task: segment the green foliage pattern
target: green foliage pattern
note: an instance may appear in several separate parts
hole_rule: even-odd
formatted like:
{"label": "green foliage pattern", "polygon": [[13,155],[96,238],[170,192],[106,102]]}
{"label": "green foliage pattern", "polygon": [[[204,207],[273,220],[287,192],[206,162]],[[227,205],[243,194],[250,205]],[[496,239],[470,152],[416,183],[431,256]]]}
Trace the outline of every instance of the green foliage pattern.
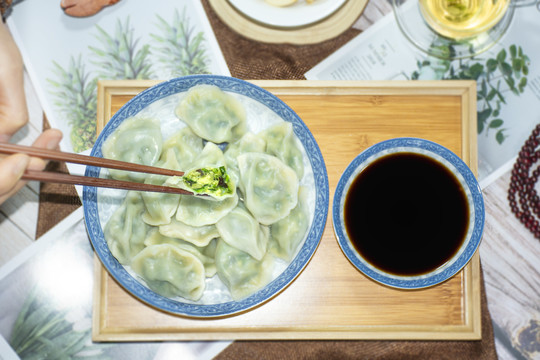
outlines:
{"label": "green foliage pattern", "polygon": [[53,61],[53,72],[56,76],[57,80],[48,79],[49,84],[53,86],[54,90],[53,94],[55,98],[54,104],[63,114],[67,119],[71,127],[70,137],[74,151],[79,152],[83,151],[91,147],[95,140],[96,132],[95,125],[97,101],[96,93],[97,83],[97,79],[94,78],[90,79],[90,74],[86,72],[80,56],[76,59],[71,57],[69,67],[65,69],[57,63]]}
{"label": "green foliage pattern", "polygon": [[[487,135],[490,130],[495,130],[495,139],[501,145],[506,138],[504,122],[500,115],[502,107],[506,104],[508,95],[520,96],[524,91],[527,85],[527,76],[529,72],[530,58],[523,53],[521,46],[512,45],[507,49],[502,49],[493,57],[486,58],[474,57],[463,60],[450,61],[437,59],[420,61],[416,62],[419,69],[412,73],[411,79],[422,79],[422,73],[428,68],[439,79],[463,80],[465,79],[477,81],[477,130],[479,134],[483,132]],[[448,47],[447,53],[452,54],[452,48]]]}
{"label": "green foliage pattern", "polygon": [[160,62],[165,68],[171,77],[183,76],[191,74],[205,74],[209,73],[207,66],[208,61],[204,44],[204,32],[195,33],[195,28],[190,26],[189,19],[184,10],[181,16],[176,10],[174,16],[172,24],[170,24],[158,15],[157,28],[161,30],[161,34],[150,34],[157,44],[156,49]]}
{"label": "green foliage pattern", "polygon": [[10,344],[19,357],[24,360],[43,359],[60,360],[69,359],[92,360],[102,359],[106,360],[110,358],[103,352],[108,346],[93,344],[90,340],[90,328],[83,330],[76,330],[73,323],[66,320],[67,311],[56,311],[47,301],[40,298],[38,291],[34,288],[26,299],[14,325],[10,340]]}
{"label": "green foliage pattern", "polygon": [[[71,128],[70,137],[74,152],[80,152],[92,147],[95,141],[96,133],[97,97],[97,79],[149,79],[156,75],[153,67],[162,65],[171,77],[208,73],[208,58],[206,54],[204,32],[196,32],[190,24],[185,7],[181,15],[176,10],[171,24],[157,14],[157,26],[161,34],[150,34],[154,43],[140,45],[141,38],[134,38],[134,30],[130,24],[130,17],[126,18],[125,22],[117,21],[114,33],[110,34],[98,25],[95,26],[96,32],[95,37],[100,46],[88,46],[91,52],[90,61],[100,69],[92,73],[86,71],[80,54],[76,59],[72,56],[68,67],[64,68],[58,62],[53,62],[54,79],[47,79],[54,99],[54,105],[67,120]],[[152,54],[157,57],[158,62],[152,62]]]}

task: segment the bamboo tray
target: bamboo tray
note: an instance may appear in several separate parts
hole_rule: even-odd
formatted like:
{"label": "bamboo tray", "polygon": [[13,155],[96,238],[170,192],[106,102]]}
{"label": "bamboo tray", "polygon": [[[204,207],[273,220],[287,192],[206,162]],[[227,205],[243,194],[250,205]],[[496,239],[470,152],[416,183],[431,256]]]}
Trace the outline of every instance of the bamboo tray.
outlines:
{"label": "bamboo tray", "polygon": [[367,0],[347,0],[341,7],[328,17],[312,24],[293,28],[284,28],[274,27],[260,23],[246,16],[240,12],[227,0],[209,0],[210,5],[221,20],[236,32],[248,38],[258,41],[268,43],[285,43],[301,45],[318,43],[336,37],[351,27],[360,16],[368,2]]}
{"label": "bamboo tray", "polygon": [[[333,232],[330,206],[327,224],[319,246],[310,263],[292,284],[270,301],[246,313],[221,319],[200,320],[168,314],[148,306],[130,295],[109,276],[96,257],[93,320],[93,341],[207,340],[240,339],[391,339],[474,340],[481,338],[480,265],[478,252],[466,267],[449,281],[427,289],[410,291],[392,289],[371,281],[352,266],[341,251]],[[340,175],[357,154],[370,145],[389,138],[407,136],[426,138],[447,147],[461,157],[476,172],[477,163],[476,140],[476,84],[472,81],[408,82],[404,81],[384,82],[274,81],[253,81],[278,96],[297,112],[310,129],[319,145],[327,167],[330,189],[330,205]],[[105,81],[98,85],[98,131],[125,102],[156,81]]]}

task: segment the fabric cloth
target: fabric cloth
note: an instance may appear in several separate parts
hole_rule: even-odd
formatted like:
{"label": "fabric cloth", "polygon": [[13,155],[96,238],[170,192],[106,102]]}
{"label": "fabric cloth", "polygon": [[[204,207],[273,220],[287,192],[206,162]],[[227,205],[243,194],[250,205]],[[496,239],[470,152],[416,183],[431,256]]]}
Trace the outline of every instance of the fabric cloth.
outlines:
{"label": "fabric cloth", "polygon": [[12,1],[13,0],[0,0],[0,13],[2,17],[3,22],[7,16],[8,16],[11,9]]}
{"label": "fabric cloth", "polygon": [[[216,357],[217,360],[244,359],[414,359],[497,359],[492,326],[487,304],[485,289],[482,280],[481,297],[482,321],[482,339],[478,341],[306,341],[235,341]],[[247,80],[264,79],[305,79],[303,74],[357,35],[359,31],[351,28],[336,38],[313,45],[264,44],[248,39],[236,33],[223,23],[211,8],[207,0],[201,0],[233,77]],[[41,189],[38,221],[37,238],[81,205],[80,201],[73,186],[54,184],[42,184]],[[50,164],[55,170],[66,171],[65,164]]]}

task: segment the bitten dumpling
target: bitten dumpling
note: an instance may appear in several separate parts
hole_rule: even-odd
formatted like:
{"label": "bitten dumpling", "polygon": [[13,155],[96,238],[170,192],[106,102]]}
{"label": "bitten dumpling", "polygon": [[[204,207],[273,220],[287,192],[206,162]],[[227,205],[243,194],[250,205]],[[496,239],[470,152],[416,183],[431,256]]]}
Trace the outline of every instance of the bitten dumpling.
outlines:
{"label": "bitten dumpling", "polygon": [[264,225],[270,225],[286,217],[289,213],[297,204],[299,183],[296,173],[292,169],[277,158],[268,154],[258,153],[244,153],[237,157],[240,174],[241,187],[245,197],[245,204],[247,208],[260,223]]}
{"label": "bitten dumpling", "polygon": [[205,287],[205,270],[203,264],[196,256],[189,252],[170,244],[161,244],[159,245],[152,245],[147,247],[134,257],[131,266],[134,272],[143,278],[150,289],[163,296],[168,297],[173,297],[180,296],[189,300],[196,301],[202,297]]}
{"label": "bitten dumpling", "polygon": [[[153,166],[159,159],[162,149],[162,138],[159,120],[151,118],[136,117],[132,117],[125,120],[105,141],[102,146],[102,153],[105,158],[145,165]],[[148,174],[110,169],[109,172],[113,178],[121,180],[131,180],[139,182],[143,182]]]}
{"label": "bitten dumpling", "polygon": [[261,261],[255,259],[245,252],[237,249],[229,245],[219,238],[216,250],[215,258],[218,276],[231,292],[232,297],[236,300],[247,297],[266,286],[272,279],[272,274],[275,264],[275,260],[273,256],[267,253]]}
{"label": "bitten dumpling", "polygon": [[215,143],[232,142],[240,138],[247,131],[246,118],[246,113],[241,103],[233,96],[223,91],[218,86],[203,84],[191,88],[180,102],[175,111],[176,115],[192,129],[194,133],[207,140]]}
{"label": "bitten dumpling", "polygon": [[134,256],[144,248],[144,241],[146,234],[150,227],[140,219],[145,211],[144,204],[140,193],[135,191],[129,191],[122,204],[115,211],[107,222],[104,229],[104,236],[112,254],[121,264],[128,265]]}
{"label": "bitten dumpling", "polygon": [[221,149],[213,143],[207,142],[203,149],[199,152],[197,158],[191,162],[189,169],[183,169],[186,173],[181,177],[174,176],[167,179],[165,185],[184,189],[197,194],[205,194],[209,196],[205,200],[222,200],[236,195],[236,184],[229,176],[224,155]]}
{"label": "bitten dumpling", "polygon": [[246,252],[256,259],[261,260],[266,253],[269,235],[269,231],[268,227],[260,225],[246,209],[239,205],[218,222],[216,224],[217,229],[222,239],[230,245]]}

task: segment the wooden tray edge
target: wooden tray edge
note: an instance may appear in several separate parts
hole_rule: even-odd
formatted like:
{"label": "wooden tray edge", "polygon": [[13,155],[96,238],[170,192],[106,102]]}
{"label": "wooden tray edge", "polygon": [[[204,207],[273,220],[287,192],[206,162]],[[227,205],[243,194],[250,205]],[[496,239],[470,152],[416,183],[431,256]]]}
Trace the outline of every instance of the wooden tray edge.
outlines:
{"label": "wooden tray edge", "polygon": [[[267,331],[255,332],[251,329],[241,332],[236,332],[233,339],[223,333],[171,332],[146,332],[133,329],[108,329],[100,311],[106,306],[103,298],[106,287],[103,281],[109,276],[99,260],[95,255],[93,324],[92,337],[93,341],[144,341],[202,340],[270,340],[287,339],[368,340],[372,339],[399,340],[481,340],[481,290],[480,261],[478,251],[464,270],[465,305],[464,326],[441,326],[435,331],[413,326],[372,326],[357,330],[329,331]],[[317,81],[295,80],[257,80],[251,82],[277,95],[292,94],[332,94],[387,95],[402,95],[405,88],[408,95],[459,95],[462,100],[462,158],[470,167],[473,172],[477,174],[476,105],[476,82],[467,80],[429,81]],[[156,80],[107,80],[98,82],[98,104],[105,104],[98,108],[97,121],[98,135],[112,115],[110,107],[112,95],[135,95],[147,88],[163,81]]]}

